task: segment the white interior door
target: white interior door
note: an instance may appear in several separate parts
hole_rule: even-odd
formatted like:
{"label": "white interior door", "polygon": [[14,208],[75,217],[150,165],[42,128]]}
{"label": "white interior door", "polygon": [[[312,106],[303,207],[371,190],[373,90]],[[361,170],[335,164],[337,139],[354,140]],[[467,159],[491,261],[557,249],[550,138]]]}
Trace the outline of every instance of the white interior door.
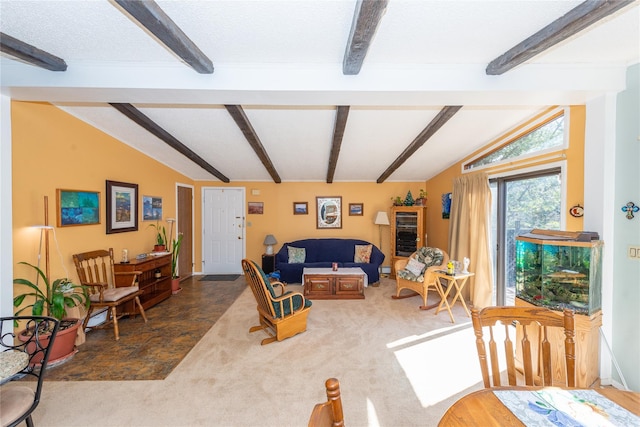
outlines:
{"label": "white interior door", "polygon": [[244,188],[203,188],[202,210],[203,214],[203,260],[202,273],[207,274],[242,274],[241,262],[245,254],[245,228],[244,205],[245,195]]}

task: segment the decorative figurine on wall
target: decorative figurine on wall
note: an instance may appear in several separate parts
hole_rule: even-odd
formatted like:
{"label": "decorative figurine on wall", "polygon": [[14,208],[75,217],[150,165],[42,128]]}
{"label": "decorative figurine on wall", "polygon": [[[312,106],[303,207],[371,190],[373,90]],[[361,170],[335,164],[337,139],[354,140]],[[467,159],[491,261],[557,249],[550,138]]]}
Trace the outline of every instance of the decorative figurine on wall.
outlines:
{"label": "decorative figurine on wall", "polygon": [[622,212],[626,212],[626,218],[630,220],[634,218],[633,212],[638,212],[640,208],[632,202],[628,202],[626,205],[621,208]]}

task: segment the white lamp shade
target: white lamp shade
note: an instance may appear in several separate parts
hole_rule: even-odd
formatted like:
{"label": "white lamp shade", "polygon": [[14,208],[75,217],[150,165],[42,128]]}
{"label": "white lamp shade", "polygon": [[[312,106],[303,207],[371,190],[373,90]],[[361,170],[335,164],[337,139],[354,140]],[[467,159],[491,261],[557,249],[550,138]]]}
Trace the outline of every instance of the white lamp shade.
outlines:
{"label": "white lamp shade", "polygon": [[374,224],[377,225],[390,225],[390,223],[389,218],[386,211],[378,211],[374,220]]}

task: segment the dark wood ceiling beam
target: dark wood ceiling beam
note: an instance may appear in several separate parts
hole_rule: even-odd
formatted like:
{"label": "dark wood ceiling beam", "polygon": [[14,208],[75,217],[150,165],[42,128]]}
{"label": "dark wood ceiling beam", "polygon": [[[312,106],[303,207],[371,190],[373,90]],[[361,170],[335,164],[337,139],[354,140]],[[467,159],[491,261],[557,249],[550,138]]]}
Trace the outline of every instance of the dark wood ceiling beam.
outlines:
{"label": "dark wood ceiling beam", "polygon": [[350,107],[348,106],[338,106],[336,112],[336,117],[329,161],[327,176],[327,183],[332,183],[334,176],[341,147]]}
{"label": "dark wood ceiling beam", "polygon": [[356,75],[360,72],[363,62],[380,21],[387,7],[388,0],[358,0],[356,4],[352,25],[343,61],[343,74],[348,75]]}
{"label": "dark wood ceiling beam", "polygon": [[32,65],[52,71],[66,71],[67,65],[65,61],[58,57],[15,38],[4,33],[0,32],[0,51],[12,56],[20,59]]}
{"label": "dark wood ceiling beam", "polygon": [[427,126],[386,170],[376,181],[378,183],[382,183],[395,171],[411,156],[450,119],[463,107],[461,106],[445,106],[438,114]]}
{"label": "dark wood ceiling beam", "polygon": [[180,153],[216,177],[223,182],[227,183],[231,182],[228,178],[190,149],[133,106],[127,103],[111,103],[109,104],[146,130],[166,143]]}
{"label": "dark wood ceiling beam", "polygon": [[571,10],[561,17],[507,51],[489,63],[486,69],[486,75],[500,75],[566,39],[572,36],[605,17],[633,2],[633,0],[587,0]]}
{"label": "dark wood ceiling beam", "polygon": [[262,144],[257,134],[253,128],[248,118],[240,105],[225,105],[225,107],[236,123],[239,128],[242,132],[256,154],[272,178],[275,183],[281,183],[281,179]]}
{"label": "dark wood ceiling beam", "polygon": [[209,74],[213,73],[214,69],[212,62],[191,40],[159,6],[155,1],[149,0],[115,0],[115,2],[143,26],[154,35],[171,50],[199,73],[204,74]]}

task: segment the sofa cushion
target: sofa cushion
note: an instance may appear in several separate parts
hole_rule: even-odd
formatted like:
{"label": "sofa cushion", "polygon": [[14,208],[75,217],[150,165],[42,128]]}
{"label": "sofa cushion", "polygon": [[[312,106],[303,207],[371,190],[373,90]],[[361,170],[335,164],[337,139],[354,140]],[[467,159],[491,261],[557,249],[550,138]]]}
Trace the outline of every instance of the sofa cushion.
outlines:
{"label": "sofa cushion", "polygon": [[442,250],[438,248],[426,247],[420,247],[414,255],[415,259],[425,264],[426,268],[430,267],[434,265],[439,265],[443,262],[444,256]]}
{"label": "sofa cushion", "polygon": [[413,258],[410,258],[405,268],[407,270],[414,274],[416,276],[418,276],[422,274],[424,270],[426,265],[423,263]]}
{"label": "sofa cushion", "polygon": [[417,282],[424,282],[424,278],[423,274],[416,275],[410,271],[406,269],[402,269],[404,270],[397,271],[396,274],[399,277],[406,280]]}
{"label": "sofa cushion", "polygon": [[371,255],[372,249],[372,245],[355,245],[355,249],[354,260],[355,263],[369,263]]}
{"label": "sofa cushion", "polygon": [[291,264],[304,263],[306,259],[306,249],[304,248],[300,248],[289,246],[288,249],[288,256],[289,254],[288,262]]}

